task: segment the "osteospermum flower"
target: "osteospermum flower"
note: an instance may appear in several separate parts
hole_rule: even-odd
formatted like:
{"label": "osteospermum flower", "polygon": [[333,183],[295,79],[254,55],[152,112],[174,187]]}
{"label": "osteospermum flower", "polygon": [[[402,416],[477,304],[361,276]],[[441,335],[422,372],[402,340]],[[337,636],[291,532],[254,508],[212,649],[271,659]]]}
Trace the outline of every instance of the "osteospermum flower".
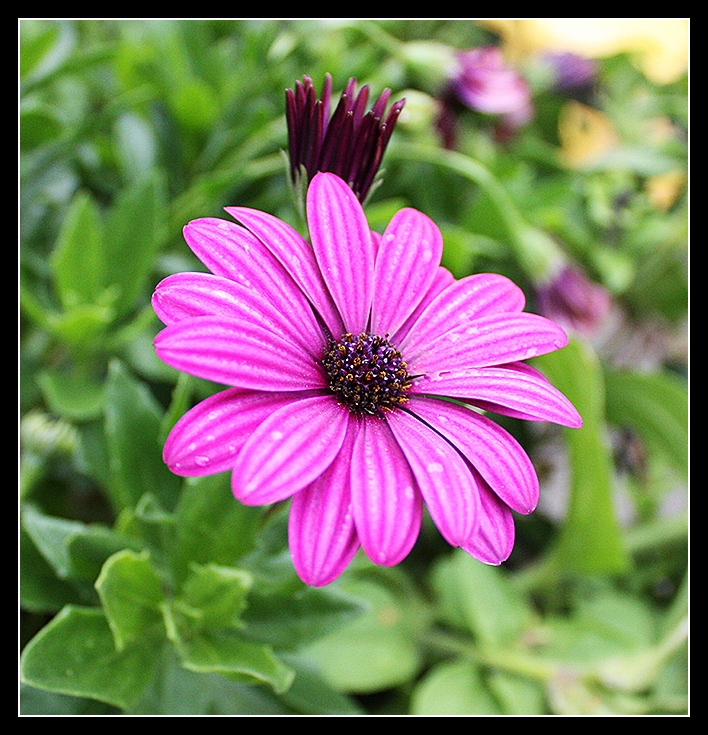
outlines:
{"label": "osteospermum flower", "polygon": [[366,84],[356,93],[357,79],[351,78],[341,96],[333,114],[329,116],[332,85],[331,74],[326,74],[321,96],[318,97],[311,77],[304,75],[302,82],[296,81],[295,90],[286,89],[286,110],[291,178],[294,184],[298,182],[304,168],[308,182],[319,172],[333,172],[348,183],[361,202],[365,200],[375,180],[385,151],[405,101],[394,102],[387,114],[385,110],[392,91],[386,88],[370,110],[366,111],[370,88]]}
{"label": "osteospermum flower", "polygon": [[457,65],[452,76],[452,86],[459,99],[469,107],[484,113],[510,115],[522,122],[531,116],[531,101],[529,87],[521,76],[513,69],[505,63],[500,49],[496,47],[480,47],[461,52],[457,56]]}
{"label": "osteospermum flower", "polygon": [[536,506],[540,486],[528,455],[510,434],[472,406],[513,416],[580,426],[580,416],[566,398],[522,360],[563,347],[568,342],[563,330],[544,317],[524,312],[524,293],[505,277],[480,273],[457,281],[441,266],[442,234],[430,219],[414,209],[399,210],[381,236],[370,230],[362,207],[351,189],[336,175],[321,172],[314,177],[307,192],[307,214],[311,245],[287,224],[268,214],[239,206],[226,209],[240,224],[213,218],[193,220],[184,229],[185,240],[211,273],[180,273],[159,283],[152,302],[166,328],[155,339],[156,353],[172,367],[230,387],[196,405],[177,422],[166,441],[163,458],[174,473],[197,476],[230,470],[233,493],[245,505],[263,505],[290,499],[289,542],[294,565],[302,580],[312,585],[326,585],[342,572],[360,547],[376,565],[394,565],[406,557],[418,537],[424,504],[444,539],[484,562],[497,565],[507,558],[515,541],[512,512],[529,513]]}

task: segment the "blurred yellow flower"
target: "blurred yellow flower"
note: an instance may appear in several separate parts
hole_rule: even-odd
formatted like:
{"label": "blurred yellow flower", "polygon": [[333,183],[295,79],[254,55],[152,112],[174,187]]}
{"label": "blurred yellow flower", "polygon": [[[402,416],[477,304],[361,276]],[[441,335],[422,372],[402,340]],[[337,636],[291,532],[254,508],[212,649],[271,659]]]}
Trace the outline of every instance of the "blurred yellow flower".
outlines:
{"label": "blurred yellow flower", "polygon": [[558,123],[558,130],[561,148],[561,155],[566,164],[572,166],[582,166],[617,145],[619,139],[614,127],[608,117],[600,111],[576,101],[568,101],[560,111]]}
{"label": "blurred yellow flower", "polygon": [[630,53],[642,70],[651,81],[662,84],[677,80],[688,68],[688,50],[689,26],[687,18],[542,18],[538,19],[489,19],[482,22],[502,35],[505,52],[517,58],[544,51],[569,51],[591,58],[599,58],[625,52]]}

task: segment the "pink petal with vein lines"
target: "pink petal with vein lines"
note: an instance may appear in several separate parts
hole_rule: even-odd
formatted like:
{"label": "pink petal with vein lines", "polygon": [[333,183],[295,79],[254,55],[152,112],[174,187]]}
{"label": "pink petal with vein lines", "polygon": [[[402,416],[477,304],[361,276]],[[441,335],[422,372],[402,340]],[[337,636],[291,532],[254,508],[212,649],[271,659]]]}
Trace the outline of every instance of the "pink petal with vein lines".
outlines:
{"label": "pink petal with vein lines", "polygon": [[369,558],[376,564],[386,566],[395,565],[408,555],[416,540],[420,529],[422,513],[422,500],[413,475],[404,455],[386,422],[377,417],[364,419],[354,445],[351,470],[351,492],[353,513],[360,543]]}
{"label": "pink petal with vein lines", "polygon": [[166,277],[158,284],[152,298],[152,305],[159,318],[167,325],[192,317],[203,316],[220,316],[236,319],[244,319],[262,326],[285,338],[295,342],[314,359],[319,359],[327,343],[322,330],[318,324],[309,305],[302,306],[297,300],[290,300],[285,310],[274,307],[272,303],[255,291],[226,278],[208,273],[180,273]]}
{"label": "pink petal with vein lines", "polygon": [[427,344],[424,351],[405,351],[405,358],[415,373],[422,372],[433,376],[437,373],[453,369],[492,366],[523,360],[557,350],[568,344],[567,334],[557,325],[543,316],[527,313],[502,313],[479,318],[452,330]]}
{"label": "pink petal with vein lines", "polygon": [[416,397],[410,399],[410,410],[455,446],[503,501],[519,513],[530,513],[538,504],[539,486],[537,475],[529,457],[515,438],[504,429],[491,420],[464,406],[433,398]]}
{"label": "pink petal with vein lines", "polygon": [[548,421],[562,425],[577,428],[582,425],[582,420],[576,409],[567,398],[536,371],[525,365],[508,365],[496,367],[472,368],[441,371],[437,374],[416,379],[410,390],[410,394],[447,396],[464,400],[480,407],[529,420]]}
{"label": "pink petal with vein lines", "polygon": [[448,331],[480,317],[507,312],[521,312],[525,305],[525,295],[510,279],[494,274],[475,274],[454,282],[436,297],[411,328],[407,337],[400,342],[399,349],[412,356],[419,350],[423,350],[429,344]]}
{"label": "pink petal with vein lines", "polygon": [[405,208],[396,213],[383,233],[377,253],[374,280],[374,292],[377,296],[372,303],[370,332],[378,334],[394,334],[406,320],[427,293],[436,275],[442,254],[442,236],[438,228],[428,217],[413,209]]}
{"label": "pink petal with vein lines", "polygon": [[335,338],[339,338],[342,333],[342,322],[321,274],[312,248],[297,231],[286,223],[271,215],[253,209],[241,207],[225,207],[226,211],[239,221],[268,248],[271,253],[276,257],[299,286],[317,311]]}
{"label": "pink petal with vein lines", "polygon": [[308,187],[306,207],[308,223],[313,247],[322,275],[343,319],[345,329],[355,335],[367,330],[373,291],[373,273],[376,248],[363,209],[351,189],[336,175],[328,173],[317,173]]}
{"label": "pink petal with vein lines", "polygon": [[232,469],[237,455],[252,432],[277,409],[297,398],[300,394],[246,391],[230,388],[205,399],[192,408],[179,419],[168,435],[163,452],[164,461],[175,474],[186,476],[208,475]]}
{"label": "pink petal with vein lines", "polygon": [[340,575],[348,565],[359,547],[351,506],[350,479],[352,447],[356,423],[350,422],[351,431],[347,434],[337,455],[329,466],[309,485],[295,494],[292,499],[289,513],[288,526],[289,545],[295,567],[302,581],[313,586],[322,586],[328,584]]}
{"label": "pink petal with vein lines", "polygon": [[167,364],[195,376],[234,387],[262,390],[305,390],[326,387],[321,369],[300,347],[260,326],[241,320],[204,316],[177,322],[163,329],[154,340],[155,352]]}
{"label": "pink petal with vein lines", "polygon": [[237,499],[248,505],[261,505],[274,503],[287,498],[305,487],[321,475],[337,455],[344,439],[349,419],[349,412],[341,407],[331,395],[304,398],[290,402],[270,415],[251,435],[242,448],[236,460],[232,474],[232,490]]}
{"label": "pink petal with vein lines", "polygon": [[407,411],[400,410],[387,415],[387,421],[412,470],[426,505],[436,526],[446,540],[453,546],[459,546],[472,536],[478,526],[480,503],[477,482],[464,460],[451,444]]}
{"label": "pink petal with vein lines", "polygon": [[515,537],[515,531],[513,515],[511,509],[481,480],[480,485],[480,498],[481,508],[479,525],[472,537],[462,544],[461,548],[481,562],[492,565],[499,565],[509,557],[513,549]]}

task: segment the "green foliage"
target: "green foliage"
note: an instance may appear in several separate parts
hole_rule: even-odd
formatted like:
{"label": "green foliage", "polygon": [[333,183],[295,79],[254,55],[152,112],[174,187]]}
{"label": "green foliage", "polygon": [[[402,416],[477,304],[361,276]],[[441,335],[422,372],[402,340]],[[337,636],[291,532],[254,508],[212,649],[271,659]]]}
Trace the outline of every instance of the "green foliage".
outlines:
{"label": "green foliage", "polygon": [[[559,122],[571,99],[550,84],[532,54],[518,63],[533,86],[534,119],[509,135],[497,118],[457,106],[455,150],[443,149],[435,124],[449,51],[498,42],[486,24],[462,20],[21,20],[20,25],[20,492],[21,712],[25,714],[246,715],[410,714],[414,715],[683,714],[688,711],[688,605],[686,489],[689,475],[687,360],[687,76],[657,85],[628,52],[602,59],[589,105],[613,128],[616,143],[587,162],[569,163]],[[572,332],[570,346],[533,363],[577,406],[585,422],[579,431],[500,418],[529,452],[541,477],[541,505],[533,515],[518,518],[515,551],[503,568],[487,567],[446,546],[427,519],[414,553],[396,569],[373,568],[362,555],[334,585],[308,589],[295,576],[287,547],[287,508],[255,509],[234,502],[227,475],[181,479],[161,461],[164,438],[181,414],[219,387],[179,374],[156,359],[151,342],[159,326],[149,301],[155,283],[172,272],[200,269],[180,235],[190,218],[222,215],[225,205],[254,206],[302,228],[285,170],[284,90],[307,72],[319,87],[326,71],[333,75],[335,95],[352,75],[378,95],[386,86],[408,100],[384,160],[383,181],[365,207],[377,231],[403,206],[417,207],[439,224],[445,239],[444,264],[458,277],[481,271],[503,272],[524,288],[530,312],[537,309],[535,294],[561,261],[572,262],[610,295],[614,307],[597,333]]]}

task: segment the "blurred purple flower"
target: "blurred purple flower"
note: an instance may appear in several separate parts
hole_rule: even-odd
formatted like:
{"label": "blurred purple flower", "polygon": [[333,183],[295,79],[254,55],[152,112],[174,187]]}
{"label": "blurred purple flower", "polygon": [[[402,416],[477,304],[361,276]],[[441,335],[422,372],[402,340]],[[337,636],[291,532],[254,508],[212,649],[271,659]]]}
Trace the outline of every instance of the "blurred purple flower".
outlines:
{"label": "blurred purple flower", "polygon": [[457,66],[452,79],[452,87],[457,97],[467,106],[484,113],[508,115],[517,125],[526,122],[532,115],[530,90],[524,79],[513,69],[505,63],[500,49],[496,47],[481,47],[461,52],[457,56]]}
{"label": "blurred purple flower", "polygon": [[537,305],[540,313],[560,324],[566,329],[590,337],[597,333],[607,316],[611,306],[610,294],[600,285],[590,280],[580,268],[566,263],[549,282],[537,290]]}
{"label": "blurred purple flower", "polygon": [[318,98],[311,78],[304,74],[302,82],[296,81],[295,90],[286,89],[286,107],[291,175],[293,183],[297,183],[303,166],[309,182],[317,172],[333,172],[348,183],[360,201],[364,201],[374,181],[397,120],[405,103],[404,99],[394,103],[386,115],[386,108],[391,93],[391,89],[384,90],[370,111],[366,112],[370,88],[366,84],[356,93],[357,80],[351,77],[330,119],[329,115],[332,83],[331,74],[326,74],[321,97]]}
{"label": "blurred purple flower", "polygon": [[558,91],[567,92],[592,86],[596,80],[598,72],[598,66],[596,61],[571,52],[564,52],[554,53],[548,52],[543,55],[543,59],[551,68],[553,72],[554,84]]}
{"label": "blurred purple flower", "polygon": [[155,338],[155,351],[168,365],[199,377],[231,386],[196,405],[177,422],[165,443],[164,460],[174,473],[188,477],[230,471],[234,497],[248,505],[272,504],[290,498],[289,542],[295,568],[306,584],[325,585],[342,573],[360,546],[376,565],[395,565],[409,553],[418,536],[424,502],[443,537],[485,563],[499,564],[509,556],[515,539],[512,512],[530,513],[538,503],[539,482],[529,457],[511,434],[470,406],[522,418],[579,426],[582,419],[566,398],[523,360],[561,348],[568,342],[563,329],[541,316],[523,312],[525,300],[521,290],[502,275],[478,274],[456,281],[440,264],[443,238],[433,221],[414,209],[400,209],[381,236],[371,232],[361,204],[345,182],[332,173],[318,173],[309,184],[306,205],[311,245],[287,224],[266,213],[238,206],[226,209],[240,224],[214,218],[196,219],[184,228],[186,242],[212,273],[179,273],[160,282],[153,297],[154,310],[166,326]]}

